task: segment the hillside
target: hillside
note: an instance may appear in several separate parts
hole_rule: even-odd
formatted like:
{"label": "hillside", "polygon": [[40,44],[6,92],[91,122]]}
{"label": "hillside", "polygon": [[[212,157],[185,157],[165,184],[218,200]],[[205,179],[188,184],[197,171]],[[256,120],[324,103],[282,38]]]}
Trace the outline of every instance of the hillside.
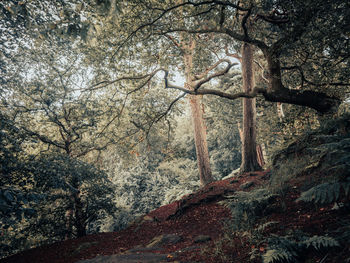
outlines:
{"label": "hillside", "polygon": [[126,229],[119,232],[96,234],[29,250],[0,261],[1,263],[40,262],[64,263],[75,262],[85,263],[104,262],[259,262],[269,263],[274,262],[350,262],[350,215],[349,211],[350,169],[350,121],[348,117],[332,122],[320,129],[300,137],[275,155],[270,170],[237,175],[210,184],[200,190],[166,206],[162,206],[134,222]]}

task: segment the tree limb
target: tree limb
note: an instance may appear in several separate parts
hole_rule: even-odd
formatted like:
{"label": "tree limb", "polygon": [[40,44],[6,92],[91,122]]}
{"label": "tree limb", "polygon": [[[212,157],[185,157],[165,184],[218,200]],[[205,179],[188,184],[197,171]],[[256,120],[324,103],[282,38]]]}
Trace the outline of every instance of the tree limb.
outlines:
{"label": "tree limb", "polygon": [[148,81],[154,77],[158,72],[164,70],[161,68],[159,68],[148,74],[137,76],[129,76],[121,77],[111,81],[105,80],[97,83],[83,90],[82,92],[91,91],[92,91],[106,87],[115,83],[118,82],[125,80],[138,80],[147,79],[145,84],[141,85],[141,87],[135,89],[134,91],[138,90],[148,83]]}
{"label": "tree limb", "polygon": [[248,19],[251,14],[252,10],[252,7],[250,7],[247,12],[243,17],[242,20],[241,25],[243,29],[244,35],[248,40],[249,38],[247,26],[247,23]]}
{"label": "tree limb", "polygon": [[204,84],[208,82],[212,79],[226,74],[233,66],[237,65],[237,63],[232,63],[228,60],[221,60],[223,61],[218,61],[220,62],[213,65],[215,66],[214,69],[216,67],[223,62],[224,62],[228,63],[227,67],[224,69],[220,71],[216,72],[209,76],[198,81],[196,81],[194,87],[192,88],[196,91]]}
{"label": "tree limb", "polygon": [[214,95],[232,100],[234,100],[238,98],[253,98],[257,96],[257,94],[262,93],[263,95],[266,91],[267,90],[260,88],[256,88],[251,92],[247,93],[243,92],[234,94],[223,92],[219,90],[209,89],[203,89],[191,90],[175,85],[169,83],[167,77],[168,77],[168,73],[169,72],[165,71],[165,77],[164,75],[165,84],[165,88],[170,89],[175,89],[191,95]]}
{"label": "tree limb", "polygon": [[225,62],[230,65],[232,63],[227,59],[221,59],[214,64],[208,68],[202,73],[199,75],[195,75],[194,77],[196,78],[193,80],[198,80],[203,78],[212,70],[222,63]]}

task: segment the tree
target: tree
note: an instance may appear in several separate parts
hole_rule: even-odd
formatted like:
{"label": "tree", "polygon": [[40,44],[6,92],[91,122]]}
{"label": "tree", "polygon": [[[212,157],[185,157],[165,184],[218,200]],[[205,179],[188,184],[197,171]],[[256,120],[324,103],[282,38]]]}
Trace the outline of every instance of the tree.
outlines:
{"label": "tree", "polygon": [[[245,172],[257,171],[262,169],[258,161],[257,151],[256,136],[257,127],[256,126],[256,103],[255,98],[243,98],[243,117],[242,142],[242,161],[240,169],[242,173]],[[243,43],[241,51],[242,56],[241,61],[242,69],[243,91],[246,93],[250,93],[255,85],[253,53],[253,47],[249,44]]]}
{"label": "tree", "polygon": [[[47,153],[34,156],[26,153],[26,145],[32,140],[30,135],[24,130],[15,126],[14,122],[8,116],[1,114],[0,141],[0,173],[2,179],[0,185],[0,216],[2,239],[2,243],[0,247],[1,255],[5,256],[23,249],[60,240],[66,236],[68,230],[70,236],[83,236],[87,231],[92,232],[98,230],[102,220],[108,215],[114,215],[117,209],[111,200],[114,190],[113,186],[104,173],[90,165],[67,156],[54,153]],[[66,229],[65,212],[74,206],[74,221],[71,229]],[[70,198],[79,191],[79,201]]]}
{"label": "tree", "polygon": [[[121,47],[120,54],[130,53],[137,49],[137,54],[134,55],[136,60],[148,67],[159,67],[159,69],[152,72],[165,71],[165,87],[169,89],[171,88],[181,90],[196,90],[213,79],[224,75],[231,67],[235,65],[228,60],[220,59],[213,64],[213,53],[206,58],[197,59],[203,55],[203,49],[207,48],[201,42],[201,45],[197,44],[196,36],[191,36],[183,32],[179,34],[175,33],[158,35],[149,35],[146,39],[138,38],[132,41],[132,46]],[[194,133],[199,173],[202,185],[205,185],[213,181],[210,165],[208,149],[206,139],[206,129],[203,117],[202,108],[198,96],[190,96],[191,113],[194,126]],[[179,87],[170,82],[169,71],[184,71],[186,82],[184,87]],[[143,12],[137,4],[134,8],[127,7],[124,11],[126,14],[121,18],[116,18],[122,23],[138,16],[138,12]],[[133,69],[135,77],[129,77],[134,79],[138,78],[136,74],[140,76],[146,76],[155,77],[154,73],[140,75],[140,73],[146,69]],[[177,18],[173,23],[182,24],[182,17],[187,12],[181,9]],[[114,23],[110,29],[107,25],[105,29],[114,32],[119,25]],[[165,52],[175,58],[171,60],[167,58]],[[116,67],[124,64],[119,59]],[[174,102],[183,97],[182,93]],[[128,79],[128,75],[119,79]],[[228,67],[221,68],[226,63]],[[108,52],[105,56],[112,56]],[[155,50],[156,45],[160,47]],[[147,82],[151,80],[144,78]],[[124,28],[123,31],[129,30]],[[212,73],[215,69],[216,72]]]}
{"label": "tree", "polygon": [[[327,2],[319,6],[311,2],[305,3],[298,2],[291,4],[278,1],[273,3],[251,1],[242,5],[225,1],[205,1],[201,2],[179,1],[166,5],[155,2],[148,4],[139,3],[144,9],[144,16],[140,16],[138,25],[123,44],[138,34],[155,31],[157,35],[168,34],[182,32],[205,35],[216,33],[230,36],[233,40],[249,44],[258,48],[265,58],[267,87],[256,86],[250,90],[235,94],[226,93],[219,90],[201,88],[194,90],[184,91],[192,95],[200,95],[211,94],[231,99],[242,97],[247,98],[253,98],[260,94],[268,101],[289,103],[309,107],[316,110],[320,113],[335,112],[343,97],[346,89],[336,94],[329,89],[326,93],[320,90],[324,87],[349,87],[349,82],[342,77],[338,79],[334,73],[337,69],[344,77],[347,56],[340,55],[342,48],[348,45],[343,29],[346,15],[343,9],[343,0],[332,3]],[[336,32],[332,32],[332,36],[336,39],[336,35],[345,41],[337,41],[337,45],[331,45],[329,37],[319,28],[326,28],[330,21],[324,21],[324,16],[335,15],[328,12],[333,7],[343,19],[336,21],[337,16],[333,16],[331,20],[338,25]],[[255,147],[248,147],[246,142],[242,147],[253,149],[249,151],[244,150],[242,170],[261,169],[256,159]],[[188,23],[181,24],[167,23],[167,19],[179,19],[178,9],[186,9],[186,18],[180,18]],[[314,74],[309,70],[315,67],[320,70],[326,68],[323,78],[323,82],[316,78],[312,80]],[[304,45],[310,40],[319,51],[318,55],[308,46]],[[245,158],[254,159],[250,168],[246,167]],[[322,66],[315,64],[315,57],[322,57]],[[328,48],[339,58],[334,60],[328,53]],[[307,52],[302,58],[297,54],[306,48]],[[255,134],[250,137],[253,146]],[[292,62],[300,65],[294,66],[287,65]],[[147,18],[147,9],[152,16]],[[250,157],[244,152],[251,152]],[[294,58],[290,59],[290,52]],[[251,129],[255,125],[249,125]],[[254,117],[250,116],[252,122]],[[287,84],[291,88],[286,88]]]}
{"label": "tree", "polygon": [[[36,158],[28,163],[29,168],[28,171],[32,176],[35,186],[37,192],[45,193],[45,202],[40,202],[35,208],[38,212],[38,216],[31,224],[29,232],[33,231],[43,239],[49,237],[54,240],[61,240],[64,238],[81,237],[87,234],[98,230],[98,225],[101,225],[101,221],[108,215],[114,216],[117,210],[112,200],[114,191],[114,186],[105,173],[91,165],[65,155],[53,154],[41,154],[39,159]],[[57,206],[52,206],[53,202]]]}
{"label": "tree", "polygon": [[[267,101],[288,103],[310,107],[321,113],[332,112],[339,106],[343,92],[339,97],[320,91],[320,88],[326,88],[348,87],[349,85],[345,76],[348,57],[342,50],[348,50],[349,42],[345,31],[348,14],[348,8],[344,8],[344,1],[339,0],[334,2],[325,1],[320,4],[310,1],[297,1],[291,2],[278,1],[271,3],[267,1],[258,2],[252,1],[243,6],[227,1],[208,1],[198,2],[184,1],[178,4],[171,4],[165,7],[155,2],[149,5],[145,4],[145,11],[151,14],[147,23],[141,21],[138,27],[128,36],[127,40],[142,32],[159,27],[157,35],[174,32],[185,32],[193,34],[204,34],[213,33],[227,35],[235,41],[244,42],[255,46],[263,53],[266,63],[266,75],[268,82],[267,88],[255,87],[252,91],[233,94],[211,89],[201,89],[186,92],[193,95],[201,95],[210,94],[232,99],[243,97],[252,98],[261,93]],[[185,26],[165,22],[176,14],[176,10],[185,7],[189,13],[185,21],[202,21],[198,23],[185,23]],[[322,79],[317,81],[317,76],[310,69],[316,64],[318,70],[324,67]],[[299,75],[292,85],[286,87],[282,78],[295,77],[295,73]],[[256,21],[254,28],[247,28],[247,22],[250,17]],[[237,20],[237,14],[243,17],[240,24]],[[297,55],[304,50],[308,50],[306,54],[299,56]],[[293,57],[292,65],[287,62]],[[320,63],[315,63],[318,57]],[[336,72],[341,73],[341,78]]]}
{"label": "tree", "polygon": [[[196,150],[197,161],[201,185],[204,186],[214,180],[212,174],[210,164],[210,160],[207,142],[206,127],[203,115],[203,106],[198,96],[190,96],[189,100],[194,133],[194,139]],[[193,75],[194,69],[194,65],[193,60],[197,41],[192,36],[185,36],[183,32],[180,36],[180,41],[176,42],[172,36],[168,35],[167,37],[180,49],[183,56],[184,71],[185,75],[185,80],[184,89],[188,89],[192,90],[194,87],[194,79],[197,77]]]}

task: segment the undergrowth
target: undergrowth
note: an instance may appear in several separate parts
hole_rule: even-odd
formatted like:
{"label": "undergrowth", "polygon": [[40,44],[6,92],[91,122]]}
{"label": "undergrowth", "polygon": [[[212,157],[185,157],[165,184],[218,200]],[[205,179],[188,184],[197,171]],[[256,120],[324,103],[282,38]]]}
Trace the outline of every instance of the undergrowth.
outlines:
{"label": "undergrowth", "polygon": [[258,189],[248,192],[240,191],[231,196],[228,196],[226,200],[219,202],[228,208],[229,208],[232,216],[232,230],[243,230],[250,229],[258,218],[265,215],[268,210],[267,208],[272,204],[278,195],[272,194],[269,190],[265,189]]}
{"label": "undergrowth", "polygon": [[348,178],[347,181],[343,182],[330,182],[319,184],[313,187],[306,191],[301,193],[301,196],[296,200],[299,201],[312,202],[318,204],[328,204],[336,202],[340,199],[342,191],[343,191],[345,197],[347,198],[349,197],[350,189],[350,178]]}
{"label": "undergrowth", "polygon": [[307,250],[312,249],[319,251],[323,250],[323,253],[332,248],[341,246],[338,241],[332,237],[326,236],[314,236],[310,237],[305,234],[301,232],[298,232],[293,235],[285,236],[278,236],[272,235],[265,241],[269,244],[265,254],[263,256],[263,263],[296,262],[300,259],[305,255]]}

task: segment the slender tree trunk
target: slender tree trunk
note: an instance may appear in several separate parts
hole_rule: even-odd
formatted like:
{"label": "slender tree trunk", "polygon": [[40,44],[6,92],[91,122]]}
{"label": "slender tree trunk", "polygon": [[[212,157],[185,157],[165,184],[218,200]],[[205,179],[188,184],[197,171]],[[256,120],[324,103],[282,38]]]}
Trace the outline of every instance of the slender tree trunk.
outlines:
{"label": "slender tree trunk", "polygon": [[262,146],[258,144],[256,149],[257,153],[257,157],[259,165],[262,167],[265,165],[265,161],[263,152],[262,147]]}
{"label": "slender tree trunk", "polygon": [[[258,161],[257,151],[256,136],[256,99],[243,98],[243,119],[242,142],[242,162],[240,168],[241,172],[248,172],[252,171],[263,170],[262,169]],[[251,45],[244,43],[241,50],[242,56],[242,61],[243,91],[246,92],[250,92],[254,88],[255,84],[253,65],[253,49]]]}
{"label": "slender tree trunk", "polygon": [[81,199],[80,194],[79,192],[78,192],[74,194],[75,212],[75,225],[77,232],[77,237],[81,237],[86,235],[86,227],[84,214],[83,209],[83,203]]}
{"label": "slender tree trunk", "polygon": [[66,223],[65,236],[65,240],[72,238],[72,231],[73,233],[72,229],[73,213],[73,209],[70,209],[66,211],[65,215]]}
{"label": "slender tree trunk", "polygon": [[[206,129],[200,97],[192,94],[189,98],[190,102],[194,133],[194,137],[195,145],[196,149],[197,161],[199,172],[201,185],[204,186],[214,181],[211,170],[210,163],[209,153],[207,143]],[[192,90],[192,79],[193,57],[193,50],[195,46],[195,43],[192,39],[188,45],[183,45],[186,82],[186,87]]]}
{"label": "slender tree trunk", "polygon": [[194,137],[196,149],[197,161],[200,176],[200,180],[202,187],[209,183],[213,181],[212,173],[211,171],[209,154],[208,150],[206,132],[206,128],[203,116],[203,112],[201,108],[200,98],[199,96],[191,95],[190,100],[191,112],[194,129]]}
{"label": "slender tree trunk", "polygon": [[[72,207],[71,207],[67,210],[65,215],[66,219],[66,234],[65,239],[67,239],[72,238],[73,230],[73,225],[76,229],[77,233],[77,237],[81,237],[86,235],[86,226],[84,218],[83,205],[83,203],[81,199],[80,194],[79,184],[76,178],[73,178],[72,185],[73,188],[77,190],[73,194],[72,192],[70,197],[72,201]],[[67,156],[71,157],[72,155],[70,148],[71,150],[71,145],[70,140],[67,140],[66,145],[66,152]]]}

